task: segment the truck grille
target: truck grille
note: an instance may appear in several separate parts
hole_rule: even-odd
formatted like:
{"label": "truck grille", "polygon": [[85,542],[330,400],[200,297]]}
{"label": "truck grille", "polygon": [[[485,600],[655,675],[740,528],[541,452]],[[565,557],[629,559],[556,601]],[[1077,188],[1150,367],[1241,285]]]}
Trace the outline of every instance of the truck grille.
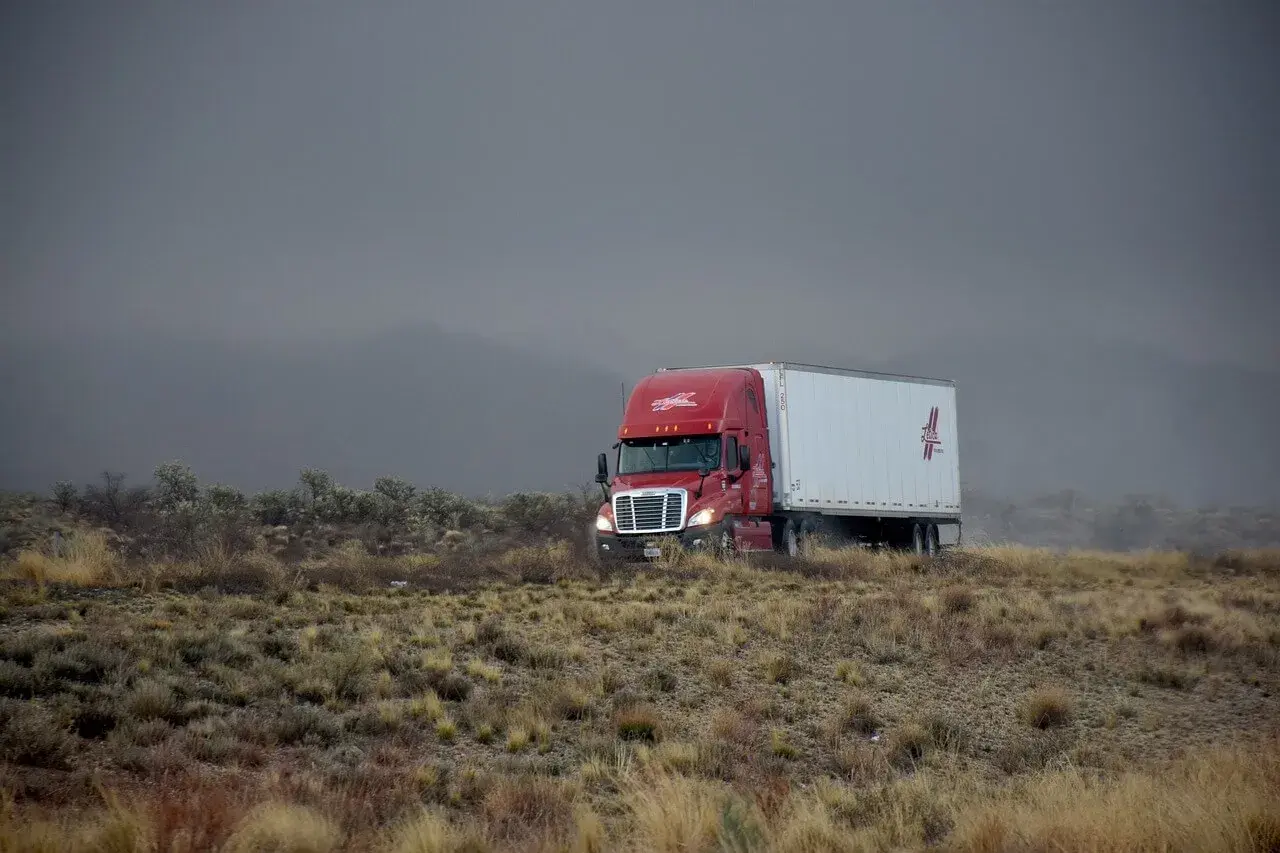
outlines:
{"label": "truck grille", "polygon": [[616,528],[619,533],[663,533],[679,531],[683,526],[686,497],[687,493],[683,490],[672,490],[654,493],[631,493],[614,496],[613,504]]}

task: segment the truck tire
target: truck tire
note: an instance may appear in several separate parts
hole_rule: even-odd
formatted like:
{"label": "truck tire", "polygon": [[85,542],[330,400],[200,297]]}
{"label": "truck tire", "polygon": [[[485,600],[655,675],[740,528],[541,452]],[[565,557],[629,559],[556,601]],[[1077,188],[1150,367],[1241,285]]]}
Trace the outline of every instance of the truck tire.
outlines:
{"label": "truck tire", "polygon": [[586,531],[586,554],[589,564],[596,567],[600,567],[603,562],[599,553],[598,540],[598,533],[593,523]]}
{"label": "truck tire", "polygon": [[925,533],[922,525],[918,523],[913,523],[911,527],[911,539],[910,550],[912,554],[919,556],[924,554],[925,548]]}

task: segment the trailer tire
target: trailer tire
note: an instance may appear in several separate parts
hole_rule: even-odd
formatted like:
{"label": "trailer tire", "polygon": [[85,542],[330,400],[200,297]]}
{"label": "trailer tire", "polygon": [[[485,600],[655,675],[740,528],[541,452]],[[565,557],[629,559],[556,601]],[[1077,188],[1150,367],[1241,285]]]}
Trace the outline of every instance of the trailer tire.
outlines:
{"label": "trailer tire", "polygon": [[925,550],[925,535],[922,524],[917,523],[913,523],[911,527],[911,553],[918,556],[924,555]]}
{"label": "trailer tire", "polygon": [[926,531],[926,551],[929,556],[937,556],[940,552],[940,537],[937,525],[933,523],[928,523]]}
{"label": "trailer tire", "polygon": [[810,544],[820,544],[823,534],[823,517],[813,515],[806,515],[801,519],[797,531],[797,545],[802,551]]}

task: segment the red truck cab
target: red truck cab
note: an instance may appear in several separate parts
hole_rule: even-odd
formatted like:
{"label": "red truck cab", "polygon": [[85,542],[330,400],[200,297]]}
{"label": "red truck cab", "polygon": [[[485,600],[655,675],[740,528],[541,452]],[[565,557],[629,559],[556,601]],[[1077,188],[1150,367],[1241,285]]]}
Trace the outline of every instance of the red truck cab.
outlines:
{"label": "red truck cab", "polygon": [[744,550],[772,550],[775,546],[770,516],[773,511],[773,477],[763,379],[757,370],[748,368],[662,370],[641,380],[629,397],[617,434],[615,474],[610,482],[606,453],[599,454],[596,481],[605,487],[607,500],[600,508],[594,532],[596,554],[607,558],[655,557],[661,538],[674,537],[687,547]]}

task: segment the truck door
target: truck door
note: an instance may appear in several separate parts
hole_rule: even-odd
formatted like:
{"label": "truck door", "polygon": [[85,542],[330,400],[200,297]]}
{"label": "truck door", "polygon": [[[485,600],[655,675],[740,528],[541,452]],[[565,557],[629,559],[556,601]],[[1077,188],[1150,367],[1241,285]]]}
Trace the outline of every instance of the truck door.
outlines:
{"label": "truck door", "polygon": [[724,463],[726,471],[731,474],[724,479],[723,486],[729,499],[727,511],[737,515],[749,514],[748,506],[749,484],[746,476],[738,468],[738,447],[746,440],[741,432],[727,432],[724,441]]}

